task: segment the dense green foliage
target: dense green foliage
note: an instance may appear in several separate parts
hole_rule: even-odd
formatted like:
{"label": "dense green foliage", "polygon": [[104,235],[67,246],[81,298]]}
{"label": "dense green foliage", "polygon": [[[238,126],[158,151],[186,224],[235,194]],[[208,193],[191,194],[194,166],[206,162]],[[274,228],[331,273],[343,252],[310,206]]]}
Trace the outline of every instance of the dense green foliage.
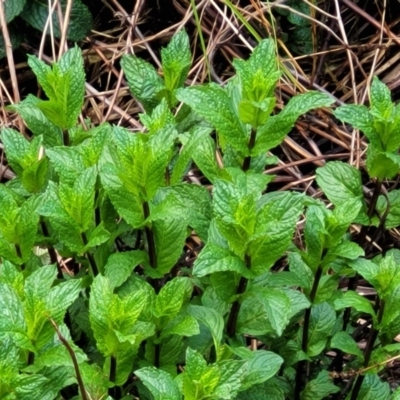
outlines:
{"label": "dense green foliage", "polygon": [[[400,252],[395,249],[371,259],[365,258],[369,227],[390,228],[400,224],[400,195],[395,191],[379,196],[383,180],[399,174],[400,110],[392,104],[388,89],[375,78],[371,90],[371,108],[350,105],[336,109],[335,116],[361,130],[370,141],[366,170],[378,183],[369,205],[364,195],[360,171],[346,163],[332,162],[317,170],[317,183],[334,207],[297,192],[267,190],[274,177],[264,173],[265,166],[277,161],[266,153],[281,144],[300,116],[315,108],[331,106],[332,100],[327,95],[311,91],[293,98],[276,115],[274,89],[279,78],[273,40],[262,40],[248,60],[234,60],[237,75],[224,87],[213,84],[183,88],[192,61],[186,32],[179,32],[162,52],[163,79],[152,65],[134,56],[124,56],[121,63],[133,95],[147,111],[140,116],[146,132],[134,132],[107,123],[87,129],[77,123],[83,102],[85,79],[80,49],[72,48],[52,67],[32,56],[28,60],[48,100],[30,96],[12,108],[21,115],[34,137],[29,141],[11,128],[1,130],[7,159],[17,177],[0,187],[0,398],[25,400],[63,398],[102,399],[221,399],[258,400],[339,398],[384,400],[400,398],[400,391],[390,394],[390,386],[381,376],[385,361],[400,351],[392,339],[400,333]],[[360,275],[378,292],[375,304],[355,291]],[[193,162],[212,185],[212,191],[186,178]],[[370,325],[365,351],[358,346],[359,334],[356,322],[361,317]],[[357,242],[349,234],[351,224],[362,226]],[[304,228],[301,240],[292,238],[301,217]],[[349,280],[348,291],[339,290],[339,281]],[[72,261],[62,266],[57,254]],[[276,273],[277,262],[287,267]],[[216,148],[224,157],[217,161]],[[194,248],[194,237],[202,248]]]}

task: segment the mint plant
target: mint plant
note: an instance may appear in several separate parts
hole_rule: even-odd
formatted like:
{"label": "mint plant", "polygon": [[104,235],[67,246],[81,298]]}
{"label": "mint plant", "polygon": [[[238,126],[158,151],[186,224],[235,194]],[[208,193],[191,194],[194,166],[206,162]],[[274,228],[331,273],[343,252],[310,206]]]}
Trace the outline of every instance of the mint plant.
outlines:
{"label": "mint plant", "polygon": [[[215,84],[185,87],[191,59],[188,36],[182,30],[162,52],[162,78],[150,64],[134,56],[124,56],[121,63],[134,96],[147,112],[139,115],[145,131],[134,133],[121,126],[77,124],[83,102],[85,80],[81,52],[76,46],[51,67],[32,56],[28,61],[48,99],[31,96],[9,109],[20,113],[32,134],[30,141],[10,128],[2,129],[1,138],[9,166],[17,177],[0,186],[0,355],[0,397],[10,399],[52,398],[85,399],[259,399],[390,398],[390,386],[381,378],[386,360],[398,354],[399,348],[392,340],[400,332],[397,305],[399,252],[395,249],[372,258],[364,240],[351,238],[351,224],[385,226],[378,220],[385,213],[387,228],[396,224],[396,206],[391,214],[385,201],[397,204],[396,190],[377,199],[372,209],[364,195],[360,171],[342,162],[329,163],[317,170],[317,183],[334,207],[327,207],[323,201],[290,191],[271,191],[268,185],[274,177],[264,173],[265,166],[277,161],[267,153],[280,145],[301,115],[313,109],[331,105],[330,97],[313,91],[292,98],[276,115],[274,90],[279,76],[272,39],[262,41],[248,60],[234,60],[237,75],[223,88]],[[375,304],[355,291],[360,275],[378,292]],[[190,182],[186,175],[194,164],[212,188]],[[396,149],[385,135],[377,151],[395,161]],[[376,125],[376,132],[396,132],[395,127],[382,128],[385,118]],[[356,322],[362,316],[372,328],[360,328]],[[368,337],[365,352],[358,346],[361,336]],[[341,291],[340,282],[351,281],[350,291]],[[222,163],[217,162],[217,150],[222,156]],[[378,180],[391,176],[387,170]]]}

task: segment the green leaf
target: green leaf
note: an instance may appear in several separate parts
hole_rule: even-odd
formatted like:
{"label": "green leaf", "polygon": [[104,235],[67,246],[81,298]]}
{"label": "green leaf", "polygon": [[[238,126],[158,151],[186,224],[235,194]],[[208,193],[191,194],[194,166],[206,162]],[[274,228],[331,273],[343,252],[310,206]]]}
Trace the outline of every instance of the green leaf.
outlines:
{"label": "green leaf", "polygon": [[201,146],[204,140],[209,136],[211,129],[207,127],[197,126],[192,128],[188,135],[190,135],[188,138],[182,135],[181,134],[180,139],[183,143],[183,149],[181,149],[179,156],[174,166],[171,176],[170,181],[171,185],[177,184],[181,181],[183,176],[187,171],[188,166],[190,162],[191,158],[193,158],[197,151],[197,148]]}
{"label": "green leaf", "polygon": [[335,349],[339,349],[345,353],[355,355],[360,358],[362,358],[363,354],[356,342],[350,335],[349,333],[342,331],[344,332],[338,332],[332,337],[331,342],[331,347]]}
{"label": "green leaf", "polygon": [[400,157],[396,154],[381,151],[372,146],[368,147],[366,165],[368,172],[369,176],[377,178],[381,180],[386,179],[391,179],[395,177],[399,173],[400,169]]}
{"label": "green leaf", "polygon": [[307,355],[311,357],[315,356],[321,353],[325,346],[327,339],[331,333],[336,322],[336,315],[333,309],[329,304],[325,302],[312,306],[308,336],[308,344]]}
{"label": "green leaf", "polygon": [[42,197],[42,201],[37,210],[38,214],[49,217],[52,226],[56,235],[63,244],[67,246],[70,250],[75,251],[81,254],[84,252],[84,244],[81,236],[81,232],[77,224],[73,221],[64,208],[59,197],[57,185],[54,182],[50,181],[46,191]]}
{"label": "green leaf", "polygon": [[316,378],[307,383],[305,388],[301,394],[301,400],[311,400],[322,399],[326,398],[330,394],[339,392],[341,390],[332,383],[327,371],[321,371]]}
{"label": "green leaf", "polygon": [[142,290],[128,293],[121,297],[117,295],[113,294],[113,288],[109,279],[98,274],[94,280],[91,287],[91,295],[89,305],[90,321],[99,351],[106,357],[112,355],[116,356],[120,347],[127,343],[128,349],[133,345],[138,346],[137,340],[142,340],[141,336],[135,329],[135,324],[147,300],[147,294]]}
{"label": "green leaf", "polygon": [[376,208],[382,218],[386,214],[385,225],[385,229],[390,229],[395,228],[400,225],[400,190],[394,190],[389,192],[386,196],[379,196]]}
{"label": "green leaf", "polygon": [[302,197],[294,193],[286,192],[275,192],[263,196],[260,202],[259,210],[256,218],[255,233],[252,237],[248,247],[248,253],[251,257],[251,271],[258,275],[265,273],[283,254],[287,249],[292,239],[297,220],[303,208],[303,201]]}
{"label": "green leaf", "polygon": [[[264,307],[267,318],[272,327],[275,331],[278,336],[282,335],[283,331],[289,322],[289,318],[291,309],[291,303],[290,299],[284,291],[280,289],[266,288],[256,288],[255,293],[256,297],[260,300]],[[242,330],[244,329],[242,326]]]}
{"label": "green leaf", "polygon": [[222,316],[212,309],[204,306],[189,305],[188,308],[188,313],[195,318],[209,329],[213,337],[215,349],[218,355],[218,350],[222,339],[224,326],[224,322]]}
{"label": "green leaf", "polygon": [[361,259],[354,260],[351,264],[352,268],[356,270],[361,275],[372,284],[382,298],[389,297],[392,291],[394,291],[398,286],[400,282],[400,274],[393,256],[392,254],[391,254],[380,260],[379,265],[369,260]]}
{"label": "green leaf", "polygon": [[310,91],[308,92],[291,98],[289,102],[280,113],[268,119],[265,125],[261,126],[257,131],[257,136],[255,145],[250,154],[254,156],[264,153],[280,144],[293,127],[298,118],[302,115],[313,109],[323,107],[328,107],[333,103],[333,99],[325,94],[317,92]]}
{"label": "green leaf", "polygon": [[380,148],[381,146],[379,136],[374,127],[373,124],[374,123],[373,118],[369,111],[367,107],[362,105],[349,104],[351,105],[345,105],[337,108],[334,112],[335,117],[343,122],[351,124],[355,128],[361,130],[367,137],[371,143],[371,144]]}
{"label": "green leaf", "polygon": [[192,156],[195,163],[204,175],[209,181],[213,183],[219,178],[223,178],[223,170],[219,168],[216,159],[216,148],[214,140],[209,136],[203,138],[192,152]]}
{"label": "green leaf", "polygon": [[[191,56],[189,40],[187,33],[183,30],[181,30],[173,36],[167,47],[161,50],[162,67],[164,75],[165,87],[171,92],[180,87],[182,87],[189,71],[191,63]],[[169,103],[172,107],[177,100],[172,96],[171,100]]]}
{"label": "green leaf", "polygon": [[249,138],[246,128],[239,119],[235,111],[227,92],[219,86],[214,84],[195,86],[188,88],[177,90],[177,99],[187,104],[197,113],[214,126],[218,133],[223,147],[228,143],[238,150],[247,153],[247,146]]}
{"label": "green leaf", "polygon": [[108,259],[106,264],[104,268],[104,272],[105,276],[109,278],[111,284],[114,288],[120,286],[126,281],[133,271],[136,266],[148,262],[148,257],[146,252],[139,250],[135,250],[119,253],[115,253],[111,255]]}
{"label": "green leaf", "polygon": [[186,356],[185,373],[190,377],[192,381],[200,381],[204,372],[207,368],[207,364],[206,362],[200,353],[194,350],[187,346],[186,352]]}
{"label": "green leaf", "polygon": [[255,385],[245,391],[241,391],[236,398],[236,400],[284,400],[285,398],[284,392],[282,388],[272,379],[262,384]]}
{"label": "green leaf", "polygon": [[177,335],[187,337],[198,335],[200,332],[199,325],[196,319],[190,315],[184,313],[180,313],[168,323],[162,331],[161,338],[165,337],[169,335]]}
{"label": "green leaf", "polygon": [[117,168],[111,164],[107,164],[103,166],[100,175],[102,184],[112,203],[120,215],[131,225],[135,228],[140,227],[144,221],[144,218],[142,204],[138,196],[134,193],[129,192],[124,184],[118,176]]}
{"label": "green leaf", "polygon": [[49,158],[53,167],[61,178],[62,181],[72,185],[80,175],[85,168],[84,162],[82,157],[76,149],[76,148],[61,146],[46,150],[46,154]]}
{"label": "green leaf", "polygon": [[278,79],[281,74],[277,67],[274,41],[270,39],[266,39],[261,41],[253,51],[248,61],[236,59],[232,62],[240,79],[243,93],[243,98],[252,101],[259,102],[273,95],[273,90]]}
{"label": "green leaf", "polygon": [[163,275],[169,272],[174,265],[175,265],[182,253],[184,244],[187,236],[187,222],[183,219],[162,219],[154,222],[152,227],[156,249],[156,260],[157,272]]}
{"label": "green leaf", "polygon": [[94,215],[94,207],[95,187],[97,175],[97,170],[95,167],[91,167],[82,172],[81,174],[74,183],[73,187],[66,185],[61,182],[59,186],[59,196],[63,207],[70,217],[80,228],[82,232],[87,231],[93,223]]}
{"label": "green leaf", "polygon": [[85,78],[82,55],[80,48],[76,46],[67,51],[56,64],[53,64],[52,69],[39,60],[34,56],[29,56],[28,63],[36,75],[49,100],[38,103],[38,107],[42,110],[46,117],[55,125],[63,129],[68,129],[75,126],[83,104],[85,87]]}
{"label": "green leaf", "polygon": [[295,274],[299,281],[301,287],[305,289],[307,293],[311,290],[312,285],[313,281],[313,272],[302,259],[300,253],[289,253],[288,258],[290,270]]}
{"label": "green leaf", "polygon": [[130,90],[134,95],[143,105],[147,112],[149,112],[157,106],[160,100],[158,94],[165,86],[163,82],[152,65],[145,61],[133,55],[124,55],[121,59],[121,65],[127,79]]}
{"label": "green leaf", "polygon": [[266,381],[276,375],[280,368],[283,362],[282,358],[273,352],[261,350],[256,351],[252,352],[253,358],[247,362],[247,370],[241,384],[240,390],[246,390],[254,385],[262,383]]}
{"label": "green leaf", "polygon": [[23,119],[25,123],[35,136],[43,135],[43,143],[46,148],[49,148],[62,145],[62,130],[47,119],[43,113],[38,107],[41,100],[30,94],[23,101],[17,104],[10,105],[9,108],[19,113]]}
{"label": "green leaf", "polygon": [[26,0],[6,0],[4,3],[4,10],[6,23],[7,23],[11,22],[14,18],[20,14],[24,7],[26,2]]}
{"label": "green leaf", "polygon": [[4,283],[0,282],[0,304],[2,305],[0,308],[0,337],[1,343],[9,334],[17,346],[26,349],[33,349],[29,342],[26,331],[27,327],[25,322],[21,300],[19,298],[13,288]]}
{"label": "green leaf", "polygon": [[153,367],[146,367],[139,370],[135,371],[135,375],[139,377],[144,384],[149,390],[153,396],[154,400],[181,400],[182,398],[177,385],[170,374],[162,370],[157,369]]}
{"label": "green leaf", "polygon": [[364,205],[362,185],[360,172],[354,167],[342,162],[336,161],[327,163],[325,166],[317,169],[317,177],[316,179],[318,184],[328,198],[333,204],[338,205],[350,200],[356,199],[363,205]]}
{"label": "green leaf", "polygon": [[[87,6],[82,3],[81,0],[74,0],[69,17],[68,22],[67,39],[74,41],[79,41],[84,39],[91,29],[93,22],[91,14]],[[43,32],[46,23],[49,17],[49,6],[47,0],[37,0],[33,2],[28,1],[21,15],[22,18],[35,28],[41,32]],[[56,12],[52,12],[52,34],[59,39],[61,37],[61,33],[58,16]],[[60,3],[62,7],[63,16],[64,15],[67,4],[67,0],[61,0]],[[50,34],[49,29],[46,34]]]}
{"label": "green leaf", "polygon": [[393,104],[391,98],[391,93],[388,87],[383,83],[379,80],[377,76],[374,76],[371,86],[371,115],[378,116],[383,119],[388,119],[391,117],[393,109]]}
{"label": "green leaf", "polygon": [[211,243],[208,243],[202,250],[194,263],[193,274],[198,277],[205,276],[216,272],[231,271],[235,271],[246,275],[246,268],[243,260],[228,249],[222,248]]}
{"label": "green leaf", "polygon": [[188,302],[192,294],[192,284],[189,278],[181,277],[176,277],[163,286],[158,295],[156,301],[153,311],[154,315],[158,318],[163,316],[167,316],[171,319],[175,317],[178,314],[182,307],[184,305]]}
{"label": "green leaf", "polygon": [[[164,189],[165,199],[151,209],[151,218],[155,220],[173,216],[173,209],[177,209],[174,217],[181,218],[183,214],[187,216],[187,222],[190,227],[194,229],[201,239],[205,242],[207,241],[208,233],[211,217],[211,198],[208,190],[202,186],[182,183]],[[160,190],[156,195],[161,197],[162,192]],[[160,212],[159,216],[156,215]]]}
{"label": "green leaf", "polygon": [[385,400],[390,398],[390,387],[388,383],[381,381],[378,375],[374,374],[367,374],[364,378],[362,385],[357,398],[359,400]]}

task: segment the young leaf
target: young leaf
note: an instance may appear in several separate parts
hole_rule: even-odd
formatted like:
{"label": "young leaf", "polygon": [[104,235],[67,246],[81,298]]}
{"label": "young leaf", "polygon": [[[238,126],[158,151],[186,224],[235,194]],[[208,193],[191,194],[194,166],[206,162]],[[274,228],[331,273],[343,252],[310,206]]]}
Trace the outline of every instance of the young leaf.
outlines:
{"label": "young leaf", "polygon": [[391,93],[388,87],[384,83],[379,80],[377,76],[374,76],[371,87],[371,114],[380,118],[384,119],[388,119],[392,116],[393,108],[393,104],[391,98]]}
{"label": "young leaf", "polygon": [[191,296],[192,292],[192,284],[188,278],[181,277],[177,277],[168,282],[160,291],[156,299],[156,302],[153,311],[155,316],[159,318],[163,316],[167,316],[171,319],[175,317],[179,312],[184,304],[188,302]]}
{"label": "young leaf", "polygon": [[3,305],[0,308],[0,339],[3,344],[6,337],[11,337],[17,346],[26,349],[32,349],[32,347],[27,336],[27,328],[25,320],[21,301],[14,290],[6,284],[0,282],[0,303]]}
{"label": "young leaf", "polygon": [[293,97],[280,113],[269,118],[266,123],[257,130],[257,136],[255,145],[251,152],[252,157],[265,152],[279,145],[290,131],[299,117],[312,109],[329,106],[333,103],[333,99],[323,93],[308,91],[310,92]]}
{"label": "young leaf", "polygon": [[62,130],[47,119],[43,113],[38,107],[41,100],[30,94],[20,103],[7,106],[11,109],[19,113],[28,127],[35,136],[43,135],[43,143],[46,148],[49,148],[62,145]]}
{"label": "young leaf", "polygon": [[193,274],[198,277],[204,276],[218,272],[229,271],[235,271],[245,275],[246,273],[246,268],[242,259],[228,249],[223,248],[210,243],[208,243],[202,250],[199,255],[194,264]]}
{"label": "young leaf", "polygon": [[213,183],[219,178],[224,178],[224,173],[222,169],[218,166],[216,159],[216,146],[214,140],[209,136],[205,136],[198,144],[195,148],[192,153],[193,160],[198,167],[209,181]]}
{"label": "young leaf", "polygon": [[219,350],[221,340],[222,340],[224,324],[222,316],[218,314],[215,310],[203,306],[190,305],[188,308],[188,313],[195,318],[209,329],[212,335],[214,341],[214,345],[218,355],[218,348]]}
{"label": "young leaf", "polygon": [[332,331],[336,321],[336,315],[333,309],[329,304],[325,302],[313,306],[311,312],[310,324],[308,334],[308,344],[307,355],[311,357],[315,356],[321,353],[324,348],[328,338]]}
{"label": "young leaf", "polygon": [[328,198],[334,205],[339,205],[346,201],[355,199],[363,205],[364,200],[360,172],[355,168],[345,163],[336,161],[327,163],[325,166],[317,169],[317,182]]}
{"label": "young leaf", "polygon": [[367,107],[363,105],[359,105],[349,104],[337,108],[334,112],[335,117],[336,117],[343,122],[351,124],[355,128],[361,130],[368,138],[372,145],[376,146],[379,148],[381,147],[380,138],[373,125],[373,118],[369,111]]}
{"label": "young leaf", "polygon": [[266,39],[260,42],[255,48],[248,61],[237,59],[233,60],[233,64],[241,82],[244,99],[259,102],[273,95],[273,89],[281,73],[278,70],[277,66],[274,40]]}
{"label": "young leaf", "polygon": [[163,275],[169,272],[178,260],[181,254],[187,235],[187,222],[183,219],[162,219],[154,222],[153,227],[154,238],[156,247],[156,264],[158,273]]}
{"label": "young leaf", "polygon": [[375,312],[370,302],[364,297],[357,293],[353,291],[347,291],[344,295],[338,298],[334,301],[334,305],[336,310],[344,309],[348,307],[352,307],[357,311],[369,314],[375,317]]}
{"label": "young leaf", "polygon": [[144,384],[149,390],[153,396],[154,400],[181,400],[182,398],[177,385],[170,374],[162,370],[157,369],[153,367],[146,367],[139,370],[135,371],[135,375],[139,377]]}
{"label": "young leaf", "polygon": [[341,390],[333,384],[331,380],[327,371],[321,371],[316,378],[307,383],[305,388],[301,394],[301,400],[310,400],[323,399],[331,394],[339,392]]}
{"label": "young leaf", "polygon": [[135,250],[119,253],[114,253],[109,257],[105,266],[105,276],[109,278],[111,284],[114,288],[120,286],[126,281],[133,271],[136,266],[143,263],[147,263],[148,256],[146,252],[139,250]]}
{"label": "young leaf", "polygon": [[[379,196],[376,208],[382,218],[386,214],[385,225],[385,229],[391,229],[396,227],[400,225],[400,190],[392,190],[385,196]],[[386,216],[387,210],[388,212]]]}
{"label": "young leaf", "polygon": [[85,76],[83,66],[83,60],[81,51],[78,47],[74,47],[66,52],[57,64],[53,64],[52,70],[34,56],[29,56],[28,63],[35,73],[49,100],[38,103],[38,106],[52,123],[64,130],[73,127],[76,123],[83,104],[85,85]]}
{"label": "young leaf", "polygon": [[[279,289],[267,288],[260,288],[258,287],[253,289],[256,296],[263,305],[267,318],[272,327],[275,331],[278,336],[281,336],[285,327],[286,327],[289,322],[289,318],[291,309],[291,303],[290,299],[285,292]],[[242,331],[246,328],[245,327],[241,327]]]}
{"label": "young leaf", "polygon": [[360,391],[357,397],[358,400],[385,400],[390,398],[390,385],[386,382],[382,382],[377,374],[366,374],[363,381]]}
{"label": "young leaf", "polygon": [[159,98],[158,93],[165,87],[164,84],[153,66],[147,62],[135,56],[129,55],[124,55],[121,60],[121,65],[127,79],[130,90],[134,95],[143,105],[147,112],[149,112],[156,107],[161,99]]}
{"label": "young leaf", "polygon": [[241,152],[247,153],[247,148],[249,137],[245,126],[239,119],[235,111],[231,100],[226,91],[219,86],[214,84],[210,84],[206,86],[195,86],[188,88],[177,90],[177,99],[187,104],[197,113],[214,126],[220,137],[223,148],[228,143]]}
{"label": "young leaf", "polygon": [[161,50],[162,68],[163,70],[166,89],[171,93],[169,101],[170,106],[174,106],[176,102],[172,93],[177,88],[182,87],[187,76],[191,63],[191,57],[189,39],[187,33],[183,30],[182,30],[173,36],[167,47]]}
{"label": "young leaf", "polygon": [[248,249],[248,253],[251,257],[251,268],[252,272],[258,275],[265,273],[284,252],[288,247],[295,229],[296,222],[303,208],[303,202],[302,197],[290,192],[278,192],[265,195],[261,198],[256,220],[255,233],[251,239]]}
{"label": "young leaf", "polygon": [[263,350],[258,350],[253,352],[252,353],[252,359],[248,361],[247,366],[247,371],[241,384],[240,390],[242,391],[248,389],[254,385],[262,383],[273,377],[279,370],[283,362],[282,358],[276,354],[272,352]]}
{"label": "young leaf", "polygon": [[343,331],[344,332],[338,332],[332,337],[331,342],[331,347],[335,349],[339,349],[345,353],[355,355],[360,358],[362,359],[363,355],[362,351],[361,351],[356,342],[348,333]]}

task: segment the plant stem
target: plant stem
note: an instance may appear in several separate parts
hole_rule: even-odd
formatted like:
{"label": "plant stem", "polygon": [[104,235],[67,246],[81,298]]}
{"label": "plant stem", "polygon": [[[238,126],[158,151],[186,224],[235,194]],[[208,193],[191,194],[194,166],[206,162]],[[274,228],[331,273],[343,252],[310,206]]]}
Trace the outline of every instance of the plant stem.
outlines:
{"label": "plant stem", "polygon": [[50,320],[57,334],[59,339],[61,342],[66,348],[70,356],[73,363],[74,368],[82,400],[89,400],[83,381],[82,377],[80,373],[79,366],[77,361],[76,356],[73,350],[68,342],[65,338],[60,332],[55,322],[52,319]]}
{"label": "plant stem", "polygon": [[31,351],[29,351],[28,354],[27,364],[28,366],[33,364],[34,362],[35,357],[35,353],[34,353]]}
{"label": "plant stem", "polygon": [[69,134],[67,130],[63,130],[63,142],[64,146],[69,146],[70,142],[69,138]]}
{"label": "plant stem", "polygon": [[[150,266],[155,269],[157,268],[156,250],[155,245],[154,236],[152,231],[150,227],[146,226],[145,229],[145,233],[147,241],[149,256]],[[150,215],[149,205],[148,202],[143,202],[143,206],[144,218],[147,219]]]}
{"label": "plant stem", "polygon": [[[50,257],[51,263],[56,265],[58,273],[57,276],[58,280],[63,278],[61,267],[58,261],[57,255],[53,246],[49,245],[48,244],[47,249]],[[41,217],[40,224],[43,234],[46,238],[50,238],[49,232],[46,224],[45,222]]]}
{"label": "plant stem", "polygon": [[[382,180],[376,179],[375,185],[373,193],[367,212],[368,217],[371,219],[374,213],[379,195],[381,191],[382,184]],[[338,372],[342,372],[343,356],[343,352],[339,350],[338,351],[335,358],[331,364],[330,369]],[[361,230],[357,241],[359,245],[365,249],[365,245],[366,237],[369,227],[369,226],[364,225]],[[345,333],[349,324],[351,315],[351,306],[345,309],[343,316],[343,322],[342,329]],[[356,276],[349,278],[348,289],[354,291],[357,289],[359,277],[358,273],[354,275]]]}
{"label": "plant stem", "polygon": [[[248,149],[251,150],[254,148],[256,139],[256,131],[253,127],[251,133],[251,134],[248,146]],[[246,157],[245,157],[242,168],[242,169],[245,173],[250,167],[251,161],[251,157],[250,155]]]}
{"label": "plant stem", "polygon": [[[229,337],[234,337],[236,332],[236,325],[240,308],[240,301],[238,298],[233,304],[228,318],[227,327],[227,333]],[[240,279],[236,294],[240,295],[244,293],[247,287],[248,279],[242,276]],[[247,269],[251,269],[251,257],[246,254],[245,257],[245,262]]]}
{"label": "plant stem", "polygon": [[[364,368],[367,368],[371,357],[375,342],[378,336],[379,331],[372,326],[365,351],[364,356],[364,362],[363,364]],[[351,394],[351,400],[357,400],[358,398],[359,392],[363,382],[365,375],[358,375]],[[383,316],[385,303],[382,299],[381,302],[378,297],[377,299],[375,308],[379,310],[377,318],[379,324],[381,323]]]}
{"label": "plant stem", "polygon": [[[312,304],[314,301],[322,274],[323,270],[322,266],[320,265],[317,270],[314,279],[313,285],[310,294],[310,300],[311,304],[309,308],[305,312],[302,337],[302,349],[304,353],[307,353],[308,347],[308,337],[311,314],[312,308]],[[295,396],[295,400],[299,400],[300,398],[301,391],[303,387],[303,371],[308,362],[305,360],[301,360],[298,364],[297,368],[296,377]],[[304,383],[308,382],[307,381],[307,375]]]}
{"label": "plant stem", "polygon": [[[15,250],[18,257],[22,260],[22,254],[21,250],[20,245],[16,243],[15,246]],[[21,264],[20,265],[22,270],[26,269],[25,268],[25,264],[21,262]]]}
{"label": "plant stem", "polygon": [[[95,260],[93,256],[90,252],[91,251],[87,251],[86,254],[87,257],[92,270],[93,275],[94,277],[98,275],[99,271]],[[85,246],[88,244],[88,240],[85,232],[82,232],[81,235],[82,240]]]}
{"label": "plant stem", "polygon": [[[115,383],[116,377],[117,361],[115,356],[113,354],[110,358],[110,363],[109,378],[109,382],[114,383]],[[114,386],[115,387],[110,387],[108,390],[108,394],[113,397],[115,398],[116,387]]]}

